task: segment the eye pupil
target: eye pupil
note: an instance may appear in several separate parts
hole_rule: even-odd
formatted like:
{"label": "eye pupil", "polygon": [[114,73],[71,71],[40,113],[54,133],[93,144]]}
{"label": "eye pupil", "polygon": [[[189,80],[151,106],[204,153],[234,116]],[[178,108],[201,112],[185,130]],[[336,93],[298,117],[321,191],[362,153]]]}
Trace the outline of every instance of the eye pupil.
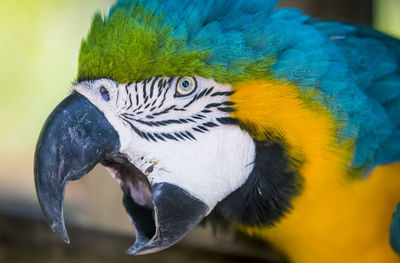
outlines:
{"label": "eye pupil", "polygon": [[104,87],[102,86],[100,89],[101,97],[102,95],[103,100],[108,101],[110,100],[110,98],[108,90]]}
{"label": "eye pupil", "polygon": [[189,81],[185,80],[184,82],[183,80],[182,86],[185,88],[189,87],[190,84]]}

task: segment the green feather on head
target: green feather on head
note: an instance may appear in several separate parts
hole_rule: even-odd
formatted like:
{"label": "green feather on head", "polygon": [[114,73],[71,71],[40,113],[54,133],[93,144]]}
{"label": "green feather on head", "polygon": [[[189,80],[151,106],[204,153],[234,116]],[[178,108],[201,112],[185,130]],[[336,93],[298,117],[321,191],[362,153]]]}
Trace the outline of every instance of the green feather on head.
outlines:
{"label": "green feather on head", "polygon": [[207,45],[194,47],[193,43],[189,43],[187,36],[173,32],[177,25],[171,25],[163,13],[157,13],[151,8],[137,1],[135,3],[114,8],[109,17],[103,18],[100,12],[95,14],[88,36],[82,42],[79,58],[77,81],[90,80],[102,78],[108,78],[123,83],[139,81],[156,76],[192,76],[197,75],[207,78],[211,78],[223,83],[230,83],[255,77],[264,78],[270,75],[269,68],[274,62],[273,57],[263,57],[254,60],[244,59],[240,57],[227,57],[226,62],[216,61],[212,57],[218,52]]}

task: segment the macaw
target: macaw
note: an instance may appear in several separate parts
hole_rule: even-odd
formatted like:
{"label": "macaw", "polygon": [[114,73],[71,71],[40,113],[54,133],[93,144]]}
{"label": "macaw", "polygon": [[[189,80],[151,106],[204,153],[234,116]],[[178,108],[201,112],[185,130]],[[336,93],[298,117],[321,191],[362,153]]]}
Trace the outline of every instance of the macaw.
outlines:
{"label": "macaw", "polygon": [[87,36],[82,42],[79,57],[78,75],[68,95],[49,116],[40,134],[36,148],[34,173],[37,195],[46,220],[50,226],[64,241],[69,242],[63,218],[63,197],[67,182],[80,179],[99,163],[105,166],[120,185],[123,192],[123,203],[137,232],[136,242],[127,252],[131,254],[152,253],[172,246],[211,213],[216,213],[223,224],[228,223],[247,234],[265,240],[294,263],[331,262],[400,262],[400,209],[395,210],[400,198],[400,41],[367,27],[341,23],[316,20],[295,9],[276,9],[277,0],[117,0],[106,17],[97,12]]}

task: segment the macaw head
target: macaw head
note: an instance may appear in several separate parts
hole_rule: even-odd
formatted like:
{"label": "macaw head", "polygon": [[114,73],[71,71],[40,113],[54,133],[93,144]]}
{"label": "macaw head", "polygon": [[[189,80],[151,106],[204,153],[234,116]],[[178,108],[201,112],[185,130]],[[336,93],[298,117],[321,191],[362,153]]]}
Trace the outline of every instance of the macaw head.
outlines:
{"label": "macaw head", "polygon": [[[78,77],[69,94],[50,115],[43,128],[38,141],[35,158],[35,180],[38,197],[47,222],[64,241],[69,242],[63,219],[63,200],[65,187],[68,182],[80,179],[99,163],[105,166],[120,185],[124,195],[123,202],[137,232],[136,242],[127,252],[132,254],[153,252],[169,247],[178,241],[215,208],[218,203],[230,196],[235,200],[225,214],[254,225],[265,217],[271,220],[278,218],[290,205],[285,202],[271,201],[268,208],[268,202],[260,201],[276,195],[280,188],[271,187],[272,182],[279,184],[288,198],[296,187],[283,187],[287,184],[294,185],[294,174],[286,169],[282,176],[261,179],[257,176],[268,168],[256,165],[262,163],[276,170],[287,165],[288,159],[278,159],[286,154],[281,146],[269,143],[267,148],[256,133],[257,125],[233,115],[240,110],[239,104],[246,104],[246,95],[234,99],[241,83],[259,78],[271,79],[270,68],[275,60],[277,35],[265,33],[274,30],[266,25],[277,1],[244,0],[176,1],[124,1],[120,0],[114,5],[108,17],[95,16],[88,36],[82,43],[79,60]],[[247,94],[258,95],[243,87]]]}

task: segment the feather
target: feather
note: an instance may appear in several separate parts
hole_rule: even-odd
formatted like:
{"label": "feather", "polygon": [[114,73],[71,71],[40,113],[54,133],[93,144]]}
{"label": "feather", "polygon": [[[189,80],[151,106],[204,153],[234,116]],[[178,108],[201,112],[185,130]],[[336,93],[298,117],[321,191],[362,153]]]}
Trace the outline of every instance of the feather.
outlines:
{"label": "feather", "polygon": [[[345,112],[348,117],[347,124],[351,129],[345,127],[342,138],[355,138],[355,152],[352,167],[356,169],[363,169],[368,172],[377,165],[391,163],[400,159],[394,157],[399,155],[399,147],[395,146],[398,130],[399,114],[394,113],[400,104],[400,41],[368,28],[359,26],[348,25],[335,22],[317,22],[313,21],[312,24],[321,29],[330,37],[344,60],[342,65],[347,65],[347,74],[343,72],[345,88],[340,91],[333,101],[333,105],[328,107]],[[335,90],[334,85],[328,85],[325,89]],[[336,71],[340,68],[336,67],[332,71]],[[346,130],[352,131],[350,134]]]}

